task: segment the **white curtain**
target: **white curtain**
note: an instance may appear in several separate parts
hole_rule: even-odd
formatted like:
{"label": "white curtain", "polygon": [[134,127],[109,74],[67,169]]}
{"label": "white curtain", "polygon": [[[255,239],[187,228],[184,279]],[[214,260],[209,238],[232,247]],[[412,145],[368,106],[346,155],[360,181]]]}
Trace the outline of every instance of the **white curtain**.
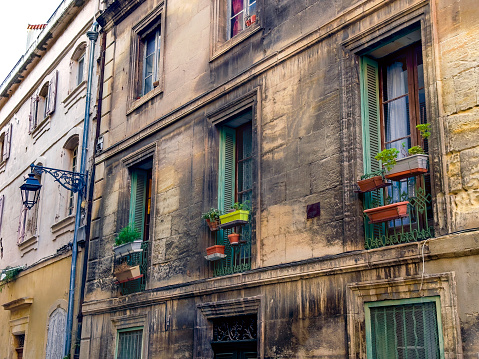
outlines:
{"label": "white curtain", "polygon": [[[408,129],[407,98],[406,96],[391,102],[387,104],[387,115],[388,123],[386,137],[386,141],[390,141],[395,139],[404,137],[408,135]],[[407,91],[406,87],[407,81],[407,71],[403,71],[403,64],[400,62],[396,62],[387,67],[387,98],[392,99],[404,95]],[[405,142],[406,148],[408,147],[407,138],[403,141],[399,141],[391,143],[388,147],[398,149],[400,152],[398,158],[405,157],[401,150],[402,146],[402,142]]]}
{"label": "white curtain", "polygon": [[[388,123],[386,127],[386,141],[390,141],[408,136],[408,108],[407,96],[391,101],[387,106],[387,119]],[[407,71],[403,71],[403,62],[396,62],[387,67],[387,98],[391,100],[407,93]],[[398,202],[402,200],[400,196],[408,191],[408,186],[406,181],[401,182],[394,182],[389,191],[389,194],[392,198],[393,202]],[[402,143],[405,143],[405,151],[409,148],[408,138],[394,142],[387,145],[388,148],[395,148],[399,151],[398,158],[402,158],[406,156]],[[391,221],[390,225],[398,226],[401,225],[401,220]],[[405,224],[409,222],[408,219],[403,219],[402,223]]]}

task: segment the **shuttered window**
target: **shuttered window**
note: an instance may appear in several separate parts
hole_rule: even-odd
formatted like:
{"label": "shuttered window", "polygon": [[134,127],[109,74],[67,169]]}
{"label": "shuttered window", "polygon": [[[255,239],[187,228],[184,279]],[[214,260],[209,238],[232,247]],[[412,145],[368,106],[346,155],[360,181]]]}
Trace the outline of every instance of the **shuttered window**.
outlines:
{"label": "shuttered window", "polygon": [[420,298],[401,301],[389,301],[366,304],[366,337],[368,358],[373,359],[404,359],[436,359],[443,358],[442,341],[440,319],[438,315],[440,306],[438,298]]}
{"label": "shuttered window", "polygon": [[[252,138],[252,125],[251,121],[244,122],[244,118],[250,117],[251,111],[241,117],[242,121],[232,121],[221,128],[220,132],[218,198],[218,208],[223,213],[230,211],[232,206],[235,202],[244,203],[251,209],[252,202],[253,182],[253,161]],[[220,231],[217,235],[216,240],[216,244],[225,245],[225,250],[226,258],[215,262],[215,275],[223,275],[241,272],[251,269],[251,241],[252,233],[251,224],[249,223],[241,227]],[[235,246],[231,246],[226,236],[236,230],[241,236],[240,244]]]}
{"label": "shuttered window", "polygon": [[381,150],[380,112],[379,105],[379,83],[378,62],[363,56],[361,64],[361,100],[363,139],[363,151],[364,173],[372,173],[380,170],[380,163],[374,158]]}
{"label": "shuttered window", "polygon": [[116,359],[142,359],[142,350],[143,328],[134,328],[132,329],[122,330],[118,331],[118,335],[117,350]]}
{"label": "shuttered window", "polygon": [[131,173],[131,191],[130,204],[129,221],[130,225],[133,225],[136,230],[141,233],[141,238],[145,240],[145,228],[146,210],[146,206],[148,187],[148,171],[139,169],[134,169]]}

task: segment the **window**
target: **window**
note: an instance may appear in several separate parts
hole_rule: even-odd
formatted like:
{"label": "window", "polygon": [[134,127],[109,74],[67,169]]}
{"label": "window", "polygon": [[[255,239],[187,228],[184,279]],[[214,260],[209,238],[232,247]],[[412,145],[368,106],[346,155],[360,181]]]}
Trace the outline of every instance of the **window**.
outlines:
{"label": "window", "polygon": [[31,97],[30,102],[29,127],[29,132],[32,133],[40,123],[49,116],[55,111],[56,99],[56,93],[58,72],[56,70],[49,82],[45,83],[38,92]]}
{"label": "window", "polygon": [[228,0],[228,12],[229,16],[228,29],[228,37],[231,38],[237,35],[247,27],[251,26],[252,24],[256,22],[256,0]]}
{"label": "window", "polygon": [[66,311],[62,308],[56,308],[51,314],[49,318],[47,333],[46,359],[53,359],[62,358],[63,350],[63,345],[64,335],[66,327]]}
{"label": "window", "polygon": [[[220,127],[219,171],[218,192],[218,207],[223,213],[229,210],[234,202],[246,203],[252,210],[253,178],[253,152],[252,129],[252,110],[248,109]],[[239,245],[231,246],[226,236],[233,230],[222,230],[216,237],[217,244],[225,244],[226,258],[214,262],[215,275],[223,275],[245,271],[251,268],[251,243],[252,231],[251,222],[235,230],[240,232],[242,240]]]}
{"label": "window", "polygon": [[135,252],[115,258],[115,265],[119,266],[125,263],[132,266],[139,266],[141,276],[129,281],[118,283],[121,295],[126,295],[142,291],[146,288],[146,278],[148,270],[149,254],[149,232],[151,204],[152,168],[152,160],[147,160],[136,165],[130,170],[131,178],[130,206],[129,215],[129,225],[135,228],[140,233],[142,242],[142,252]]}
{"label": "window", "polygon": [[[65,158],[66,160],[64,164],[65,168],[73,172],[78,172],[78,157],[79,139],[79,135],[75,134],[70,137],[65,143],[63,147],[65,150]],[[69,216],[73,214],[75,209],[75,194],[71,191],[67,192],[68,199],[66,215]],[[64,208],[65,203],[61,203],[61,208]],[[60,211],[62,212],[65,210],[63,209]]]}
{"label": "window", "polygon": [[257,315],[241,315],[243,316],[225,317],[217,318],[213,319],[213,340],[211,344],[215,354],[214,359],[248,359],[257,358]]}
{"label": "window", "polygon": [[150,218],[152,173],[152,161],[148,161],[136,167],[131,170],[131,187],[130,202],[129,223],[134,226],[137,231],[141,233],[143,241],[148,241]]}
{"label": "window", "polygon": [[86,42],[82,42],[75,49],[71,58],[70,67],[71,67],[70,72],[70,90],[72,90],[84,82],[85,59],[86,49]]}
{"label": "window", "polygon": [[365,303],[367,358],[404,358],[427,359],[438,359],[443,357],[442,340],[440,336],[440,317],[439,298],[422,298],[405,300]]}
{"label": "window", "polygon": [[8,124],[5,129],[3,133],[0,136],[0,145],[1,155],[0,160],[4,161],[8,160],[10,154],[12,130],[13,126],[12,124]]}
{"label": "window", "polygon": [[213,4],[211,27],[210,31],[211,37],[211,47],[210,60],[214,60],[228,51],[239,43],[258,31],[260,28],[261,9],[260,0],[212,0]]}
{"label": "window", "polygon": [[165,23],[163,10],[164,2],[160,2],[160,4],[143,19],[132,28],[131,54],[130,71],[131,75],[130,79],[129,96],[130,106],[127,111],[129,113],[160,93],[163,87],[163,79],[164,29],[162,25]]}
{"label": "window", "polygon": [[149,92],[155,87],[159,84],[158,71],[160,55],[160,43],[161,35],[160,28],[158,27],[142,39],[143,55],[142,65],[143,69],[142,74],[142,96]]}
{"label": "window", "polygon": [[[420,146],[428,153],[428,140],[423,140],[416,126],[427,122],[423,64],[420,37],[420,29],[416,29],[402,36],[395,36],[395,40],[361,57],[361,92],[362,114],[364,174],[373,174],[381,170],[381,163],[374,158],[382,149],[396,148],[399,152],[398,159],[408,156],[408,149],[414,146]],[[408,201],[408,217],[383,223],[372,224],[365,220],[366,249],[373,248],[389,244],[394,244],[425,239],[433,236],[432,210],[430,174],[420,176],[405,178],[392,182],[388,188],[364,194],[364,207],[368,209],[385,204]]]}
{"label": "window", "polygon": [[14,335],[14,346],[16,354],[16,358],[19,359],[23,359],[23,355],[25,340],[25,334],[17,334],[19,335]]}
{"label": "window", "polygon": [[47,83],[41,88],[37,101],[36,118],[41,120],[44,119],[47,115],[48,110],[48,106],[49,84]]}
{"label": "window", "polygon": [[84,72],[84,55],[78,60],[77,69],[77,85],[81,84],[83,82]]}
{"label": "window", "polygon": [[116,359],[142,359],[142,354],[143,328],[133,328],[118,330],[117,346],[116,351]]}
{"label": "window", "polygon": [[[78,145],[72,149],[71,152],[71,171],[76,173],[77,169],[78,151]],[[68,215],[72,215],[74,211],[75,203],[74,199],[75,195],[73,191],[69,191],[69,196],[68,211]]]}

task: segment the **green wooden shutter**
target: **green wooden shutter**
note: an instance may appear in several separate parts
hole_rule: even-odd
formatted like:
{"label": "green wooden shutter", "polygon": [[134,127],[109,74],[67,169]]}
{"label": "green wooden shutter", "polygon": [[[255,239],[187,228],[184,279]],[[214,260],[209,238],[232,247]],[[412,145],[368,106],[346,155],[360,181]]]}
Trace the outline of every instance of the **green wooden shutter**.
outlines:
{"label": "green wooden shutter", "polygon": [[380,113],[379,100],[379,74],[377,62],[366,57],[362,57],[361,62],[361,74],[360,78],[361,92],[362,131],[363,143],[363,151],[364,173],[371,173],[381,170],[381,163],[375,159],[376,154],[381,151]]}
{"label": "green wooden shutter", "polygon": [[141,237],[143,240],[144,236],[145,211],[146,205],[147,179],[147,175],[146,171],[140,170],[133,170],[131,174],[131,192],[130,203],[129,224],[134,226],[135,229],[141,233]]}
{"label": "green wooden shutter", "polygon": [[116,359],[141,359],[142,355],[142,349],[143,331],[141,328],[136,330],[125,330],[119,331],[118,336],[117,350]]}
{"label": "green wooden shutter", "polygon": [[374,307],[370,308],[370,318],[367,318],[367,334],[368,358],[384,358],[439,359],[442,357],[441,352],[437,315],[435,302],[427,302],[402,305],[382,306]]}
{"label": "green wooden shutter", "polygon": [[221,211],[225,212],[230,209],[235,200],[235,167],[236,135],[236,131],[229,127],[223,127],[220,134],[220,156],[219,173],[218,196],[219,201],[218,206]]}

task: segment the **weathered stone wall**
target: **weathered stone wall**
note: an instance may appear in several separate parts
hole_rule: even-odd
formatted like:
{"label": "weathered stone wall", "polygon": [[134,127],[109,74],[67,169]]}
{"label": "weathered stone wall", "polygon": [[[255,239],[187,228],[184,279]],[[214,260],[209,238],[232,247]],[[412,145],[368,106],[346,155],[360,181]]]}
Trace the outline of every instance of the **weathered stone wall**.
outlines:
{"label": "weathered stone wall", "polygon": [[[476,199],[477,183],[475,114],[477,103],[477,78],[475,9],[471,1],[345,1],[341,2],[301,1],[263,2],[260,30],[218,57],[211,58],[210,25],[213,1],[188,2],[169,0],[165,9],[164,91],[135,109],[128,110],[131,29],[160,3],[144,2],[107,31],[105,80],[101,131],[105,140],[105,150],[98,156],[88,282],[86,311],[88,326],[83,335],[82,356],[111,357],[115,335],[111,318],[148,313],[149,357],[210,357],[209,342],[203,342],[197,304],[261,296],[261,357],[346,357],[348,353],[348,315],[346,305],[346,285],[357,282],[392,281],[421,276],[424,251],[425,275],[454,272],[458,289],[451,294],[462,331],[463,347],[447,336],[450,356],[472,357],[479,346],[477,307],[464,288],[476,286],[477,233],[432,239],[425,243],[364,251],[362,203],[355,192],[355,182],[363,172],[358,61],[360,53],[354,42],[374,43],[375,36],[394,30],[404,21],[421,22],[428,114],[433,130],[430,141],[436,236],[477,226]],[[254,205],[253,271],[223,278],[212,278],[212,267],[203,258],[205,249],[211,242],[209,231],[199,216],[217,203],[218,159],[218,130],[210,117],[247,96],[253,97],[256,180]],[[153,178],[151,260],[147,291],[135,296],[119,297],[112,276],[112,247],[115,234],[128,223],[129,196],[128,159],[153,145]],[[306,220],[306,205],[320,202],[321,216]],[[410,296],[421,297],[416,285]],[[359,335],[359,347],[364,348],[364,337]],[[393,294],[378,299],[395,299]]]}

